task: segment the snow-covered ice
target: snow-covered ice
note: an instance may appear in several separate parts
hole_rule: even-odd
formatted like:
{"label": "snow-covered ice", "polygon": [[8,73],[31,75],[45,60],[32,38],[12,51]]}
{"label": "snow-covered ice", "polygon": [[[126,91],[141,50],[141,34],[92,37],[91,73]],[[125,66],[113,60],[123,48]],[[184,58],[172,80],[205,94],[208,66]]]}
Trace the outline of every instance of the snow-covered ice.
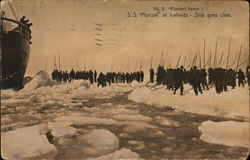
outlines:
{"label": "snow-covered ice", "polygon": [[117,124],[118,122],[116,120],[104,118],[92,117],[85,116],[85,117],[73,115],[74,116],[64,116],[56,118],[55,121],[60,122],[71,122],[75,125],[79,125],[94,124],[103,124],[108,125]]}
{"label": "snow-covered ice", "polygon": [[108,130],[104,129],[93,129],[88,133],[84,135],[81,136],[80,139],[87,143],[89,146],[89,148],[83,148],[83,150],[87,152],[91,151],[92,154],[97,155],[102,154],[106,154],[114,151],[118,149],[119,147],[119,141],[118,137]]}
{"label": "snow-covered ice", "polygon": [[47,73],[43,71],[41,71],[37,73],[37,74],[31,81],[26,84],[22,90],[24,91],[28,91],[36,89],[42,86],[52,85],[56,83],[50,79],[50,75]]}
{"label": "snow-covered ice", "polygon": [[72,127],[59,127],[61,128],[56,128],[51,131],[51,133],[55,139],[57,139],[61,137],[71,137],[76,135],[77,133],[76,129]]}
{"label": "snow-covered ice", "polygon": [[146,122],[140,121],[123,121],[125,122],[121,122],[121,124],[127,125],[123,130],[124,132],[133,133],[141,131],[147,131],[149,129],[153,129],[157,128],[157,126],[150,124]]}
{"label": "snow-covered ice", "polygon": [[3,102],[3,106],[5,103],[9,104],[18,103],[23,101],[29,103],[33,102],[34,103],[51,103],[49,104],[58,103],[65,104],[70,103],[77,98],[91,97],[104,98],[108,98],[116,95],[122,93],[129,91],[136,87],[136,84],[114,84],[110,86],[103,88],[99,88],[95,85],[90,85],[88,81],[80,80],[74,80],[70,83],[57,84],[48,77],[47,73],[41,72],[34,77],[31,82],[27,83],[23,89],[19,91],[9,90],[3,90],[1,94],[1,98]]}
{"label": "snow-covered ice", "polygon": [[199,130],[202,134],[199,138],[203,140],[210,143],[221,144],[229,146],[233,146],[244,147],[248,148],[250,146],[249,141],[249,134],[250,136],[249,129],[249,122],[244,122],[226,121],[218,122],[208,121],[204,121],[199,128]]}
{"label": "snow-covered ice", "polygon": [[60,146],[61,147],[67,148],[67,147],[71,142],[72,144],[73,138],[64,137],[60,137],[57,141],[57,142]]}
{"label": "snow-covered ice", "polygon": [[95,158],[89,158],[86,160],[144,160],[136,153],[131,151],[130,149],[123,148],[121,149],[109,154]]}
{"label": "snow-covered ice", "polygon": [[[102,110],[102,114],[106,114],[121,115],[123,114],[128,115],[135,115],[139,114],[139,111],[137,110],[132,110],[126,109],[122,107],[123,108],[109,108]],[[118,105],[117,107],[119,107]]]}
{"label": "snow-covered ice", "polygon": [[139,141],[132,140],[128,141],[128,144],[134,147],[135,150],[140,150],[145,148],[145,145],[143,141]]}
{"label": "snow-covered ice", "polygon": [[129,140],[128,143],[129,144],[133,146],[135,146],[145,143],[143,141]]}
{"label": "snow-covered ice", "polygon": [[162,148],[161,151],[166,153],[170,153],[172,150],[172,148],[170,147],[164,147],[166,148]]}
{"label": "snow-covered ice", "polygon": [[131,114],[127,115],[123,114],[125,115],[116,115],[112,117],[116,120],[127,121],[127,120],[130,121],[152,121],[152,118],[150,117],[144,116],[139,114],[135,115],[129,115]]}
{"label": "snow-covered ice", "polygon": [[70,122],[47,122],[46,125],[49,130],[51,130],[59,128],[68,127],[74,123]]}
{"label": "snow-covered ice", "polygon": [[6,90],[1,90],[1,100],[6,99],[8,99],[14,97],[17,93],[18,92],[12,89],[8,89]]}
{"label": "snow-covered ice", "polygon": [[209,115],[222,117],[242,119],[249,120],[249,91],[247,87],[244,88],[228,89],[230,91],[219,94],[216,93],[214,88],[208,91],[204,91],[204,94],[198,95],[199,96],[194,95],[193,91],[190,86],[185,86],[186,91],[184,96],[181,96],[178,94],[175,95],[170,91],[165,90],[165,87],[161,86],[157,87],[153,89],[150,89],[146,87],[137,88],[129,95],[129,99],[138,102],[142,102],[142,103],[154,105],[158,107],[170,107],[175,108],[181,111],[189,112],[194,113],[205,115]]}
{"label": "snow-covered ice", "polygon": [[179,122],[172,120],[169,119],[161,116],[156,116],[154,120],[158,123],[164,126],[169,126],[180,127],[180,126]]}
{"label": "snow-covered ice", "polygon": [[13,159],[25,159],[30,158],[41,157],[41,156],[49,158],[53,158],[57,152],[57,150],[54,145],[50,144],[43,130],[46,127],[44,123],[39,125],[17,129],[16,130],[3,133],[1,133],[1,154],[4,158]]}
{"label": "snow-covered ice", "polygon": [[[88,112],[91,108],[84,107],[84,103],[88,103],[89,99],[94,98],[110,98],[125,92],[130,91],[138,85],[138,83],[126,84],[113,84],[104,88],[97,87],[96,83],[95,85],[90,85],[89,81],[83,80],[74,80],[69,83],[63,83],[59,84],[54,81],[50,79],[49,75],[45,72],[39,72],[31,81],[27,83],[23,89],[19,91],[15,91],[11,89],[1,91],[1,110],[4,115],[0,118],[4,118],[11,113],[11,117],[10,118],[26,120],[30,118],[33,119],[39,119],[40,122],[44,122],[47,118],[55,117],[56,116],[61,118],[70,110],[72,111],[78,107],[85,108]],[[100,119],[93,117],[87,117],[82,119],[81,124],[95,121],[97,121],[93,123],[108,124],[113,124],[117,122],[112,119],[106,118]],[[7,123],[3,123],[3,126],[1,126],[1,130],[8,130],[12,127],[18,126],[16,122],[10,125]],[[133,111],[129,111],[121,107],[120,110],[113,111],[119,113],[126,112],[131,115]],[[113,107],[111,102],[109,106],[104,107]],[[18,115],[19,113],[24,115],[20,116]],[[19,118],[15,118],[17,114]],[[96,108],[99,106],[92,106]],[[90,113],[94,113],[91,110]]]}

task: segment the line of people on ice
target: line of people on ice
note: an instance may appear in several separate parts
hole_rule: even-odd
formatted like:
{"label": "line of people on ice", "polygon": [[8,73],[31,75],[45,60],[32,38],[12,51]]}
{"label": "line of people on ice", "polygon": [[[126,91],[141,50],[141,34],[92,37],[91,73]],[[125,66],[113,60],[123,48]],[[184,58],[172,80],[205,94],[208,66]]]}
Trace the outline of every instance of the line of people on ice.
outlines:
{"label": "line of people on ice", "polygon": [[112,72],[107,72],[106,74],[100,73],[98,79],[97,78],[98,86],[106,87],[107,83],[110,85],[112,84],[110,83],[126,83],[130,84],[131,82],[136,81],[140,83],[144,81],[144,75],[143,71],[139,71],[135,72],[117,72],[119,73]]}
{"label": "line of people on ice", "polygon": [[202,90],[209,90],[209,87],[215,86],[215,89],[218,94],[222,92],[227,91],[227,86],[231,86],[233,90],[236,86],[236,79],[238,79],[238,86],[244,86],[247,81],[249,87],[250,85],[250,66],[247,66],[246,70],[246,74],[240,69],[238,70],[218,68],[209,68],[208,70],[204,69],[198,69],[197,66],[193,66],[190,70],[187,70],[182,66],[176,69],[170,68],[166,68],[165,70],[163,65],[159,65],[157,69],[157,70],[156,74],[151,66],[150,71],[150,81],[148,82],[154,83],[154,77],[156,77],[156,85],[160,85],[161,84],[166,85],[168,90],[174,90],[173,94],[176,94],[177,89],[180,89],[180,94],[183,95],[184,88],[183,85],[189,83],[192,87],[196,95],[198,95],[199,91],[202,95],[203,94]]}
{"label": "line of people on ice", "polygon": [[70,81],[74,79],[78,80],[82,79],[85,80],[89,80],[92,85],[95,82],[97,82],[97,72],[95,71],[90,70],[88,71],[75,71],[72,69],[69,73],[66,71],[60,71],[55,69],[52,73],[51,75],[53,80],[55,80],[60,83],[63,82],[72,82]]}
{"label": "line of people on ice", "polygon": [[101,72],[97,77],[97,71],[88,70],[90,71],[76,71],[76,72],[72,69],[69,73],[66,71],[64,71],[54,70],[51,75],[53,80],[55,80],[60,83],[63,82],[72,82],[70,81],[74,79],[78,80],[82,79],[83,80],[89,80],[91,84],[96,83],[97,83],[98,87],[101,85],[102,87],[106,87],[108,82],[109,86],[110,85],[113,83],[128,83],[128,84],[135,80],[136,81],[140,83],[143,82],[144,78],[144,74],[143,71],[131,72],[117,72],[119,73],[113,72],[108,72],[105,74]]}

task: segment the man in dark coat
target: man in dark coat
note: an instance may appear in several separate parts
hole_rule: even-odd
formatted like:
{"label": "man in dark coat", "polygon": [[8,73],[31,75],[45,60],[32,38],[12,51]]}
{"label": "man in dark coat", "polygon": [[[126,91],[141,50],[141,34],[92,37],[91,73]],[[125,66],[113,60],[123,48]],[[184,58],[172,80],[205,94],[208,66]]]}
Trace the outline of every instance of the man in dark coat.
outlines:
{"label": "man in dark coat", "polygon": [[94,82],[94,76],[92,71],[90,69],[89,73],[89,77],[88,77],[91,84],[95,83]]}
{"label": "man in dark coat", "polygon": [[202,94],[203,94],[201,86],[201,74],[199,70],[198,70],[196,66],[194,66],[192,70],[191,68],[190,77],[190,83],[192,86],[196,95],[198,95],[198,91]]}
{"label": "man in dark coat", "polygon": [[97,82],[97,73],[95,69],[94,74],[94,82]]}
{"label": "man in dark coat", "polygon": [[70,72],[70,77],[71,79],[75,79],[76,78],[75,75],[76,74],[74,70],[72,69]]}
{"label": "man in dark coat", "polygon": [[250,90],[250,65],[248,65],[246,69],[247,80],[249,88]]}
{"label": "man in dark coat", "polygon": [[143,82],[144,80],[144,72],[142,71],[140,71],[140,82]]}
{"label": "man in dark coat", "polygon": [[183,85],[184,77],[184,68],[182,65],[181,67],[175,70],[174,71],[175,82],[174,86],[175,88],[173,94],[176,94],[176,92],[180,87],[180,95],[183,95],[183,91],[184,89]]}
{"label": "man in dark coat", "polygon": [[154,71],[152,67],[151,67],[149,71],[150,71],[150,82],[153,83],[154,81]]}
{"label": "man in dark coat", "polygon": [[99,75],[98,79],[97,77],[98,87],[100,86],[98,85],[102,85],[102,87],[106,87],[106,76],[101,72]]}
{"label": "man in dark coat", "polygon": [[241,69],[239,69],[238,76],[238,84],[239,88],[242,84],[242,87],[244,87],[245,81],[245,76],[244,71],[243,73]]}
{"label": "man in dark coat", "polygon": [[205,69],[201,69],[201,75],[202,83],[203,91],[205,89],[209,90],[208,84],[207,81],[207,74]]}

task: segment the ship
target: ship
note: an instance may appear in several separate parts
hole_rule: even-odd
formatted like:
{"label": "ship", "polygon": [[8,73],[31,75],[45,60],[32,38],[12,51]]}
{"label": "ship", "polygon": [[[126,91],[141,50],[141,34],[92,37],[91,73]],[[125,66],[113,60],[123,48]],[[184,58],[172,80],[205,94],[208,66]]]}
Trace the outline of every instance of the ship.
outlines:
{"label": "ship", "polygon": [[24,87],[23,83],[24,77],[26,71],[29,58],[31,41],[31,31],[30,26],[31,28],[32,23],[28,23],[28,20],[27,20],[24,15],[20,20],[16,20],[9,18],[5,17],[5,12],[1,11],[0,23],[1,35],[1,44],[0,48],[1,54],[0,60],[1,66],[1,75],[0,79],[1,83],[1,89],[7,89],[12,88],[16,90],[22,89]]}

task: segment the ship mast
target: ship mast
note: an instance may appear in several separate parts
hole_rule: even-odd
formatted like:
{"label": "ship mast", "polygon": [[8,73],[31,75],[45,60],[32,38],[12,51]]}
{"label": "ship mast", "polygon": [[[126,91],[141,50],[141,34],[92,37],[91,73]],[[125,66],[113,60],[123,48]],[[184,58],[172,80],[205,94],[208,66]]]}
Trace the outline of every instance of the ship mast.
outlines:
{"label": "ship mast", "polygon": [[47,69],[47,65],[48,57],[46,54],[46,58],[45,67],[45,73]]}
{"label": "ship mast", "polygon": [[60,59],[60,50],[59,53],[59,58],[58,56],[59,64],[59,72],[61,70],[61,66]]}

